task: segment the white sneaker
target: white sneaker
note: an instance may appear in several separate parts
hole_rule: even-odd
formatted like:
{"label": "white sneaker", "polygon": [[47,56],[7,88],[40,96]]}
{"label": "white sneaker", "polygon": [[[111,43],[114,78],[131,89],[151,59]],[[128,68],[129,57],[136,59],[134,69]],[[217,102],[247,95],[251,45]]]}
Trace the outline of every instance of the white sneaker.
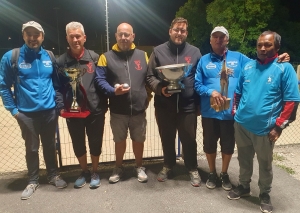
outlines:
{"label": "white sneaker", "polygon": [[135,169],[137,173],[138,181],[141,182],[147,182],[148,178],[145,172],[145,167],[135,167]]}
{"label": "white sneaker", "polygon": [[109,179],[110,184],[111,183],[115,183],[119,181],[122,177],[124,173],[124,168],[122,167],[115,167],[113,170],[112,174]]}

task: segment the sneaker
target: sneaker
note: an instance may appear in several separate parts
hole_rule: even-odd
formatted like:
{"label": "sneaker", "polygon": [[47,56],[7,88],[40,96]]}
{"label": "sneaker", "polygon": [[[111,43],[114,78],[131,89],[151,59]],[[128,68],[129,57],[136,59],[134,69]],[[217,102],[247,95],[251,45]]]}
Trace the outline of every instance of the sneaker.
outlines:
{"label": "sneaker", "polygon": [[39,184],[37,183],[30,183],[32,184],[28,184],[24,191],[22,193],[21,198],[22,200],[26,200],[30,198],[31,196],[36,190],[39,186]]}
{"label": "sneaker", "polygon": [[250,196],[251,195],[250,188],[245,188],[241,185],[239,185],[234,189],[232,190],[228,193],[227,198],[231,200],[235,200],[240,199],[240,197]]}
{"label": "sneaker", "polygon": [[216,186],[218,177],[216,173],[214,172],[210,173],[209,173],[207,182],[206,183],[206,187],[210,189],[214,189]]}
{"label": "sneaker", "polygon": [[138,181],[144,183],[142,182],[147,182],[148,178],[146,173],[145,172],[145,167],[135,167],[135,169],[137,173]]}
{"label": "sneaker", "polygon": [[195,187],[199,187],[201,183],[201,179],[199,174],[198,171],[199,170],[191,170],[193,171],[189,171],[189,175],[191,180],[191,185]]}
{"label": "sneaker", "polygon": [[90,185],[88,186],[92,189],[95,189],[99,187],[100,185],[100,179],[99,175],[95,172],[93,172],[91,176]]}
{"label": "sneaker", "polygon": [[264,213],[272,213],[273,207],[271,202],[270,197],[268,193],[263,193],[259,195],[260,203],[260,210]]}
{"label": "sneaker", "polygon": [[87,171],[89,172],[86,172],[82,171],[80,175],[77,179],[74,184],[74,188],[81,188],[86,185],[86,182],[90,182],[91,178],[91,174],[89,170]]}
{"label": "sneaker", "polygon": [[122,177],[124,173],[124,168],[122,167],[115,167],[113,170],[112,174],[109,179],[110,184],[111,183],[115,183],[119,181]]}
{"label": "sneaker", "polygon": [[57,176],[52,177],[50,181],[48,182],[51,184],[55,186],[60,189],[65,188],[67,185],[67,183],[62,179],[60,175],[55,175]]}
{"label": "sneaker", "polygon": [[232,185],[229,179],[229,177],[228,173],[225,173],[221,172],[220,174],[220,178],[222,182],[222,188],[227,191],[231,190],[232,189]]}
{"label": "sneaker", "polygon": [[170,176],[172,172],[172,169],[171,169],[167,167],[165,165],[159,173],[157,177],[157,179],[159,182],[163,182],[167,180]]}

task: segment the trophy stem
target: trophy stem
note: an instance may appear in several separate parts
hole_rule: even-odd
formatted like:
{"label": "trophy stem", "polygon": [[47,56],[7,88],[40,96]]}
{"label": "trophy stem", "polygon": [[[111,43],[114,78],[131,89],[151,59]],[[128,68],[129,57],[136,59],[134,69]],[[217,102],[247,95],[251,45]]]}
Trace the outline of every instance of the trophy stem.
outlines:
{"label": "trophy stem", "polygon": [[76,80],[72,78],[71,86],[72,88],[73,97],[73,101],[71,106],[71,110],[74,111],[79,111],[78,109],[78,105],[76,99],[76,84],[77,86]]}

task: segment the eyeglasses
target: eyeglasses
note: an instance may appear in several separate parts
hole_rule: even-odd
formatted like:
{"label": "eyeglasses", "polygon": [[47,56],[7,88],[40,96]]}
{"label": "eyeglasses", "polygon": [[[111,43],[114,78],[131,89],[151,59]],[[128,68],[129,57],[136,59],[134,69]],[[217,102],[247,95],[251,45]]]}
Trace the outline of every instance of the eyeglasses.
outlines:
{"label": "eyeglasses", "polygon": [[126,38],[130,37],[132,34],[126,33],[125,33],[119,32],[121,33],[116,33],[119,38],[122,38],[124,36]]}
{"label": "eyeglasses", "polygon": [[183,29],[173,29],[175,28],[171,29],[176,33],[182,32],[180,33],[182,34],[186,34],[187,30]]}

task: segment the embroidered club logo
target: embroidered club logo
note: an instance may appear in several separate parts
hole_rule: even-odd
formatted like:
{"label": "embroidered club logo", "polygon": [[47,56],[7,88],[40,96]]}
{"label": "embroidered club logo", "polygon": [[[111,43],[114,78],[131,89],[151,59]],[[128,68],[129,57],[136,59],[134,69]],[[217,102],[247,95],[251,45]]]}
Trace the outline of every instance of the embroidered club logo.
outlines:
{"label": "embroidered club logo", "polygon": [[184,58],[186,62],[190,64],[191,62],[191,56],[187,56]]}
{"label": "embroidered club logo", "polygon": [[136,66],[135,65],[136,70],[142,70],[141,63],[141,61],[139,60],[135,60],[134,62]]}
{"label": "embroidered club logo", "polygon": [[95,71],[91,68],[93,68],[93,66],[92,62],[90,62],[86,65],[87,67],[87,71],[88,73],[92,73]]}

